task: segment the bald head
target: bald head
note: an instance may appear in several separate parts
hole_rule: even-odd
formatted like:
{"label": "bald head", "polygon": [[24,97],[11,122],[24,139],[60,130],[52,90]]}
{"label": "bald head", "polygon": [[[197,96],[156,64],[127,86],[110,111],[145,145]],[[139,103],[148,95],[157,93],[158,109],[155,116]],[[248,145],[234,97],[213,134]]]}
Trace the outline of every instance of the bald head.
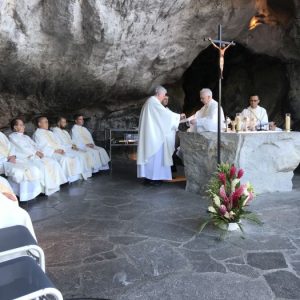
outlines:
{"label": "bald head", "polygon": [[39,117],[37,120],[37,127],[41,129],[48,129],[49,127],[48,119],[46,117],[42,116],[43,117]]}

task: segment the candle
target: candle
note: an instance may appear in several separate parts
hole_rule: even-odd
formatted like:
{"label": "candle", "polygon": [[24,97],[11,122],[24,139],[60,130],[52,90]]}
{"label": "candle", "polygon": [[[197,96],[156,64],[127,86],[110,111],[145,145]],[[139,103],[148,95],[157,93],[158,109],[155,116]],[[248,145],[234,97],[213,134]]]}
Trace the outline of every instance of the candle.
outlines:
{"label": "candle", "polygon": [[285,130],[288,132],[290,132],[291,128],[291,118],[290,113],[287,113],[285,117]]}
{"label": "candle", "polygon": [[235,120],[236,124],[236,130],[237,132],[241,131],[241,118],[240,113],[237,113],[236,116]]}

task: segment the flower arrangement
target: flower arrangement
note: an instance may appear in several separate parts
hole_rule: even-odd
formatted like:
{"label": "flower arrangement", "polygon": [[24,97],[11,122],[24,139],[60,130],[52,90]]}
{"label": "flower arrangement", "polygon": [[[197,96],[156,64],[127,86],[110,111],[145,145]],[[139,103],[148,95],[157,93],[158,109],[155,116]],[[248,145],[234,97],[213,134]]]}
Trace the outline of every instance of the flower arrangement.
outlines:
{"label": "flower arrangement", "polygon": [[218,227],[224,230],[228,230],[230,223],[236,223],[243,233],[243,231],[241,220],[243,218],[258,224],[262,224],[261,222],[255,214],[245,209],[255,197],[254,189],[250,183],[242,184],[241,179],[245,172],[241,169],[237,170],[233,164],[223,163],[218,166],[217,173],[213,176],[208,185],[208,195],[212,202],[208,209],[210,215],[210,219],[203,223],[200,229],[200,233],[207,224],[211,222]]}

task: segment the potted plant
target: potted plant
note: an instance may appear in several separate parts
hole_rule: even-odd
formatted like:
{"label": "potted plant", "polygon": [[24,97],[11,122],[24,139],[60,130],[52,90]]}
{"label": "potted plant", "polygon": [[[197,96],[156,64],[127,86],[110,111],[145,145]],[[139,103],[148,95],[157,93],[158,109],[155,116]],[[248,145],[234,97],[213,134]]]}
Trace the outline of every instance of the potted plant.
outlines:
{"label": "potted plant", "polygon": [[211,218],[203,223],[200,228],[200,233],[208,223],[212,223],[219,228],[226,231],[230,231],[240,229],[243,233],[243,226],[242,219],[247,219],[257,224],[262,224],[256,215],[250,211],[246,210],[249,204],[255,197],[254,189],[250,183],[242,184],[241,179],[245,172],[241,169],[237,170],[237,169],[233,164],[223,163],[218,166],[216,174],[214,174],[209,183],[207,192],[209,197],[211,200],[211,205],[207,208]]}

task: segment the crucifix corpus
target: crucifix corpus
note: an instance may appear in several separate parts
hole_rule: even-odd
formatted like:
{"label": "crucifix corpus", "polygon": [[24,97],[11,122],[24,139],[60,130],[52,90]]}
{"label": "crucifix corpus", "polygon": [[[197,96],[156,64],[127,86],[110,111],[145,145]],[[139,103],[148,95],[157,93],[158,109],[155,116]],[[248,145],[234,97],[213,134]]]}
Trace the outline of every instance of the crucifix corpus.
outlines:
{"label": "crucifix corpus", "polygon": [[224,61],[225,52],[230,46],[234,46],[236,44],[232,41],[230,42],[222,40],[222,25],[218,25],[218,38],[217,40],[213,40],[210,38],[206,38],[203,40],[208,40],[219,52],[219,89],[218,110],[218,127],[217,148],[217,163],[220,164],[221,162],[221,110],[222,88],[222,81],[223,77]]}

